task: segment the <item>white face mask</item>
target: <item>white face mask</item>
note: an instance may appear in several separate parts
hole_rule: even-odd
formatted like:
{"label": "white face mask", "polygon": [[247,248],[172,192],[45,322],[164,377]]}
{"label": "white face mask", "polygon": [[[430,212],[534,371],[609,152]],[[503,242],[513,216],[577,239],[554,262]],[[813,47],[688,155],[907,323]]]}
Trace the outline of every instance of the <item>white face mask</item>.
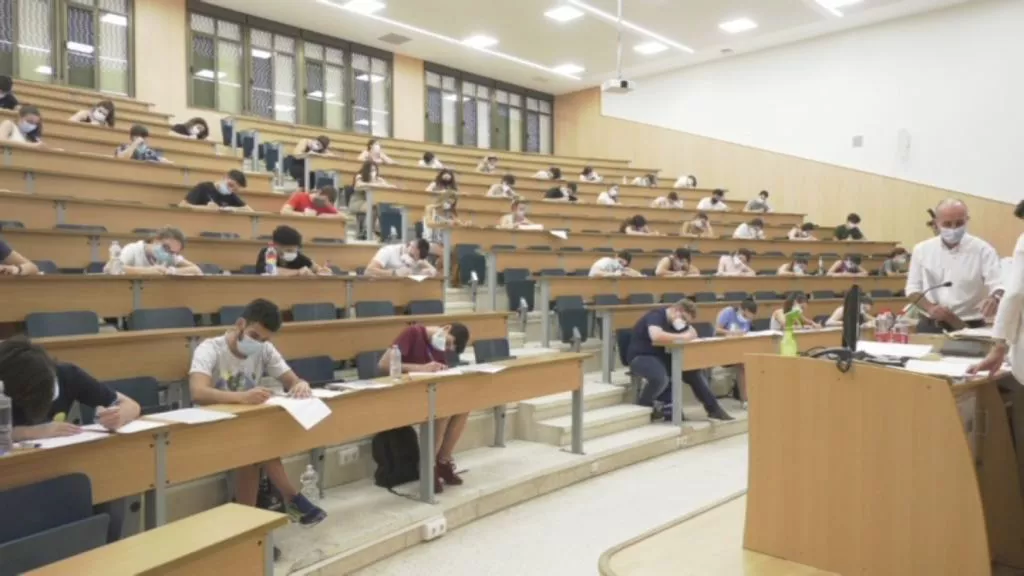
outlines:
{"label": "white face mask", "polygon": [[844,262],[845,267],[848,269],[856,269],[857,265],[853,262],[849,260],[848,260]]}
{"label": "white face mask", "polygon": [[92,119],[99,123],[105,123],[108,115],[106,111],[101,109],[95,109],[91,115]]}
{"label": "white face mask", "polygon": [[203,131],[203,127],[200,125],[195,125],[190,129],[190,133],[194,136],[199,136]]}
{"label": "white face mask", "polygon": [[858,224],[850,222],[847,223],[847,228],[852,229],[856,229],[858,228]]}
{"label": "white face mask", "polygon": [[939,231],[941,237],[947,244],[956,245],[962,240],[966,232],[966,226],[962,226],[955,228],[940,228]]}
{"label": "white face mask", "polygon": [[55,378],[54,382],[53,397],[53,401],[56,401],[58,399],[60,390],[59,387],[59,381]]}
{"label": "white face mask", "polygon": [[287,262],[291,262],[295,260],[298,256],[298,252],[296,251],[294,252],[283,252],[281,256],[283,260]]}
{"label": "white face mask", "polygon": [[318,141],[312,141],[309,146],[311,151],[317,152],[321,151],[322,147],[321,143]]}
{"label": "white face mask", "polygon": [[452,204],[449,202],[443,202],[441,206],[443,210],[448,211],[452,210]]}
{"label": "white face mask", "polygon": [[431,344],[434,349],[440,352],[445,352],[447,349],[447,333],[442,330],[438,330],[431,338]]}
{"label": "white face mask", "polygon": [[673,329],[679,332],[685,331],[687,327],[687,323],[684,319],[680,318],[675,318],[672,322]]}
{"label": "white face mask", "polygon": [[801,312],[803,311],[803,307],[802,305],[798,303],[794,303],[791,309],[797,312]]}
{"label": "white face mask", "polygon": [[618,188],[613,188],[609,190],[609,195],[614,198],[618,196],[619,192]]}
{"label": "white face mask", "polygon": [[400,257],[403,264],[410,267],[416,264],[415,258],[408,254],[404,254]]}
{"label": "white face mask", "polygon": [[260,353],[263,349],[263,343],[245,336],[244,331],[240,331],[238,337],[237,346],[239,353],[248,358]]}
{"label": "white face mask", "polygon": [[378,144],[374,144],[371,148],[371,152],[374,154],[379,154],[381,151],[381,146]]}
{"label": "white face mask", "polygon": [[740,266],[746,265],[742,258],[741,256],[734,256],[734,261],[735,265]]}
{"label": "white face mask", "polygon": [[220,182],[217,186],[218,193],[222,195],[227,196],[233,194],[226,182]]}
{"label": "white face mask", "polygon": [[797,264],[799,265],[793,265],[793,269],[795,273],[803,274],[806,270],[805,266]]}

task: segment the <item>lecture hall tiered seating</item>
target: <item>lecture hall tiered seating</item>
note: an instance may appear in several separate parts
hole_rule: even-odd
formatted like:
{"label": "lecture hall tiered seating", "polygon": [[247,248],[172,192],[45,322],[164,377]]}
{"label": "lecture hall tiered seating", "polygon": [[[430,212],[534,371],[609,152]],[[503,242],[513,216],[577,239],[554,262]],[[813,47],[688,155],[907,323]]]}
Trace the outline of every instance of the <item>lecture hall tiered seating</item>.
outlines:
{"label": "lecture hall tiered seating", "polygon": [[[0,559],[21,552],[39,565],[61,561],[38,573],[100,573],[105,562],[125,561],[139,574],[172,563],[199,567],[229,562],[246,574],[264,570],[271,532],[286,523],[281,515],[235,505],[211,506],[220,496],[196,496],[195,482],[276,457],[289,457],[295,475],[311,457],[328,492],[366,476],[342,473],[323,457],[326,448],[363,443],[376,432],[465,412],[493,417],[495,437],[464,442],[477,447],[516,438],[574,448],[606,432],[601,423],[649,424],[649,410],[631,404],[627,386],[603,382],[602,402],[584,405],[583,373],[601,369],[593,357],[601,332],[595,311],[610,322],[608,333],[621,340],[644,310],[688,296],[698,302],[702,334],[724,306],[753,296],[761,305],[756,326],[763,328],[787,292],[812,293],[809,316],[829,315],[853,279],[819,276],[777,277],[774,270],[798,254],[808,255],[813,271],[853,251],[875,272],[894,243],[790,242],[784,236],[804,215],[780,213],[763,214],[768,241],[742,241],[729,238],[734,227],[752,216],[741,211],[746,198],[736,191],[727,198],[731,211],[710,215],[721,239],[679,238],[679,225],[697,212],[649,208],[650,201],[668,189],[623,185],[621,207],[594,204],[604,185],[579,183],[582,205],[552,204],[539,201],[552,183],[531,178],[535,171],[558,164],[572,180],[584,165],[593,165],[610,182],[658,171],[624,161],[501,153],[499,175],[475,173],[481,150],[385,139],[384,150],[401,164],[381,167],[381,174],[397,188],[374,190],[381,223],[399,213],[409,235],[434,196],[424,191],[436,172],[414,164],[427,149],[458,171],[461,217],[471,225],[447,229],[447,278],[416,280],[360,276],[380,245],[353,241],[355,221],[280,214],[286,196],[277,175],[243,157],[245,148],[167,136],[168,115],[143,102],[115,97],[120,122],[115,130],[69,122],[65,118],[102,97],[81,90],[19,82],[15,85],[22,102],[38,105],[44,117],[46,148],[3,144],[5,160],[0,169],[0,234],[14,249],[38,264],[44,276],[0,278],[5,334],[26,333],[59,360],[73,363],[139,401],[145,415],[188,406],[187,382],[191,351],[201,339],[221,334],[251,299],[268,298],[285,311],[286,323],[273,341],[298,374],[316,386],[345,378],[376,379],[376,360],[405,325],[465,323],[473,338],[465,356],[452,362],[506,364],[502,373],[447,376],[329,399],[332,415],[310,431],[302,431],[275,406],[242,411],[236,419],[194,426],[174,424],[161,433],[126,435],[54,450],[22,450],[0,460],[0,509],[12,510],[27,499],[45,520],[0,543]],[[125,245],[169,224],[188,235],[184,256],[204,269],[203,277],[108,276],[101,273],[112,241]],[[264,277],[253,274],[257,253],[277,225],[290,225],[304,234],[306,254],[335,271],[326,277]],[[685,245],[704,274],[693,278],[585,278],[594,260],[623,249],[633,253],[633,267],[651,274],[661,257]],[[254,212],[216,212],[176,207],[195,182],[219,180],[244,164],[249,168],[243,197]],[[494,228],[508,202],[483,195],[506,171],[518,177],[517,192],[533,202],[530,218],[547,230],[511,231]],[[238,116],[229,129],[290,151],[298,139],[320,135],[314,129]],[[358,168],[365,136],[328,131],[340,158],[318,158],[312,168],[335,173],[346,184]],[[153,164],[113,158],[112,149],[126,141],[131,123],[148,125],[152,145],[175,163]],[[754,250],[755,278],[716,278],[717,259],[742,247]],[[903,279],[873,276],[856,280],[871,290],[880,308],[901,308]],[[644,214],[658,236],[629,236],[618,233],[619,224],[634,214]],[[518,433],[504,428],[505,406],[519,403]],[[196,542],[180,535],[218,527],[218,541]],[[681,190],[686,206],[695,206],[710,190]],[[587,415],[576,421],[567,401],[571,392]],[[49,501],[32,497],[53,492],[55,484],[63,497]],[[542,344],[550,354],[519,353]],[[74,416],[86,424],[92,416],[85,409]],[[700,365],[699,347],[688,359]],[[536,420],[523,421],[531,406]],[[821,344],[838,338],[822,333]]]}

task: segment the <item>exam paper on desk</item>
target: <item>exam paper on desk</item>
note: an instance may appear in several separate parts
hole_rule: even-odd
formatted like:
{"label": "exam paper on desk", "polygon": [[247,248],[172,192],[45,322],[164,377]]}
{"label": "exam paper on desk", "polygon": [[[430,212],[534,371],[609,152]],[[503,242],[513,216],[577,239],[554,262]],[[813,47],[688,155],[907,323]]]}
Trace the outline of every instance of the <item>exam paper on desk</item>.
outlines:
{"label": "exam paper on desk", "polygon": [[305,430],[309,430],[326,418],[331,414],[330,408],[321,400],[315,397],[299,399],[281,396],[272,396],[264,404],[280,406],[285,409]]}

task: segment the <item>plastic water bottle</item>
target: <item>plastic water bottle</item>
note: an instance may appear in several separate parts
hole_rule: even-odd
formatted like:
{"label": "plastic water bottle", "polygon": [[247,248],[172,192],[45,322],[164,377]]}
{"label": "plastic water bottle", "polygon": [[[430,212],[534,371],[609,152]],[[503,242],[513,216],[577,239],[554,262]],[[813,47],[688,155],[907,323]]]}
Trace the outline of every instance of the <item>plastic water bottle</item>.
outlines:
{"label": "plastic water bottle", "polygon": [[278,269],[277,265],[278,261],[278,256],[276,248],[271,244],[266,248],[265,259],[265,274],[273,276],[278,274]]}
{"label": "plastic water bottle", "polygon": [[300,477],[300,494],[313,503],[319,502],[320,497],[320,493],[318,485],[318,475],[312,464],[308,464],[305,470]]}
{"label": "plastic water bottle", "polygon": [[13,417],[12,410],[12,401],[4,392],[3,382],[0,380],[0,456],[9,453],[13,447],[13,435],[12,421]]}
{"label": "plastic water bottle", "polygon": [[112,241],[108,251],[110,264],[109,273],[112,275],[124,275],[123,264],[120,259],[122,248],[118,241]]}
{"label": "plastic water bottle", "polygon": [[401,353],[397,345],[393,345],[389,351],[390,356],[389,369],[389,374],[391,378],[397,380],[401,378],[402,370],[402,362]]}
{"label": "plastic water bottle", "polygon": [[818,273],[820,275],[825,275],[826,271],[824,265],[824,261],[822,256],[819,256],[818,263],[819,268]]}

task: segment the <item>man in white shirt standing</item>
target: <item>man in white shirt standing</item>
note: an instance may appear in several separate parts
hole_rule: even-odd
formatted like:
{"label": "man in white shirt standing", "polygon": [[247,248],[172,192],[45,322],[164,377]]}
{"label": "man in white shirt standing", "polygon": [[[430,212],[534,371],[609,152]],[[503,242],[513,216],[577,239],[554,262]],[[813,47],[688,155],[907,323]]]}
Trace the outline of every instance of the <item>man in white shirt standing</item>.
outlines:
{"label": "man in white shirt standing", "polygon": [[711,197],[706,197],[700,200],[697,206],[697,211],[726,211],[729,209],[724,200],[725,191],[721,189],[715,189],[713,192]]}
{"label": "man in white shirt standing", "polygon": [[[985,319],[994,315],[1004,292],[1001,279],[1000,261],[995,249],[986,241],[966,233],[969,216],[967,206],[961,201],[947,198],[936,207],[936,224],[940,235],[918,243],[914,248],[905,291],[909,300],[913,301],[924,294],[918,305],[926,314],[918,324],[918,333],[936,333],[965,326],[978,327],[985,325]],[[934,288],[950,281],[951,286]]]}
{"label": "man in white shirt standing", "polygon": [[763,220],[760,218],[755,218],[748,222],[742,223],[734,230],[733,238],[739,239],[762,240],[765,238],[763,228]]}

